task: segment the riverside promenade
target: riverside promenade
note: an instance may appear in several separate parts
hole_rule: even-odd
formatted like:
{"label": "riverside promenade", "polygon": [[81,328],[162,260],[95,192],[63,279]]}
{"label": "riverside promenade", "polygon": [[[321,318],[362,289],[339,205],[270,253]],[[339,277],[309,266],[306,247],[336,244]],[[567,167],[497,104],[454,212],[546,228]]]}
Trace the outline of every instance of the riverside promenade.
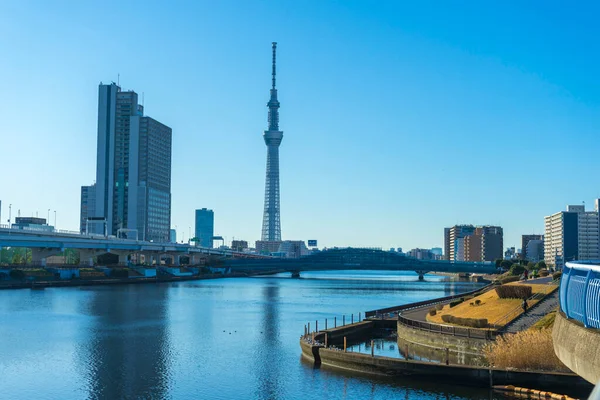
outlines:
{"label": "riverside promenade", "polygon": [[[528,388],[540,388],[558,393],[564,393],[574,396],[587,396],[594,387],[575,373],[521,370],[491,367],[483,357],[481,350],[486,344],[494,341],[499,332],[494,329],[482,329],[434,324],[426,321],[427,312],[434,305],[447,304],[456,298],[465,297],[492,290],[494,286],[488,285],[475,291],[406,305],[375,310],[366,313],[366,319],[348,325],[322,330],[313,324],[314,331],[308,326],[299,341],[303,357],[318,367],[348,370],[374,375],[401,376],[427,380],[433,377],[437,380],[467,386],[493,387],[499,385],[511,385]],[[397,328],[398,357],[375,355],[373,338],[380,329],[389,329],[395,324]],[[365,352],[350,351],[350,347],[357,343],[368,343],[364,346]],[[410,355],[429,354],[438,351],[437,363],[433,358],[425,356],[418,360]],[[479,356],[477,364],[465,365],[465,360],[471,356]]]}

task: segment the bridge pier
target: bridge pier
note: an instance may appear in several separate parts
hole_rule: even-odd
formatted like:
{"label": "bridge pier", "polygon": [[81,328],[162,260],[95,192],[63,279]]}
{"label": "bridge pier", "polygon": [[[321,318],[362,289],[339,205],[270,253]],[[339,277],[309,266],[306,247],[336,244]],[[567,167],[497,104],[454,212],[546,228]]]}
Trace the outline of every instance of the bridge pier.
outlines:
{"label": "bridge pier", "polygon": [[46,262],[48,257],[61,253],[65,249],[54,249],[32,248],[32,264],[36,265],[40,265],[44,267],[46,266]]}
{"label": "bridge pier", "polygon": [[300,278],[300,271],[291,271],[291,277],[294,278]]}
{"label": "bridge pier", "polygon": [[94,266],[94,263],[93,258],[99,255],[104,254],[107,252],[103,250],[87,250],[83,249],[79,251],[80,259],[80,265],[86,265],[92,267]]}
{"label": "bridge pier", "polygon": [[417,270],[418,271],[414,271],[418,274],[418,277],[419,281],[423,281],[424,280],[424,276],[427,271]]}

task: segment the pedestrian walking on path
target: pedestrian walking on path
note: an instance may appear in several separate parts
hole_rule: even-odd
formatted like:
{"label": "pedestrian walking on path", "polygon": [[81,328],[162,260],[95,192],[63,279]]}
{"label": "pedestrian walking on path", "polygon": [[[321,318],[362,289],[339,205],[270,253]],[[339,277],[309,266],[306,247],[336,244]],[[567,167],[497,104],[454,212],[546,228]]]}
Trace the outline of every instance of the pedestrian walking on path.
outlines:
{"label": "pedestrian walking on path", "polygon": [[523,300],[522,306],[524,314],[526,312],[528,307],[527,301],[528,300],[524,299]]}

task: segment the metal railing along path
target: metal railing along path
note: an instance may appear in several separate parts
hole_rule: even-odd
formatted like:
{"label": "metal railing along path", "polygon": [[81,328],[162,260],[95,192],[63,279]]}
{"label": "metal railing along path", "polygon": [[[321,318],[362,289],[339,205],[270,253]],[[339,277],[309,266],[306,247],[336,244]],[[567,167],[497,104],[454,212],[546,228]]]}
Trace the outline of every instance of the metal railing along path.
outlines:
{"label": "metal railing along path", "polygon": [[395,306],[386,308],[369,311],[365,312],[365,318],[378,317],[378,316],[392,313],[396,313],[402,311],[406,311],[430,305],[434,305],[467,296],[479,294],[480,292],[482,293],[494,285],[492,282],[486,285],[475,290],[454,295],[407,304],[399,306]]}
{"label": "metal railing along path", "polygon": [[559,292],[560,304],[561,309],[567,318],[574,319],[584,324],[585,328],[591,328],[600,329],[600,265],[596,264],[588,264],[581,262],[568,262],[563,270]]}
{"label": "metal railing along path", "polygon": [[447,325],[427,322],[414,320],[401,316],[398,317],[398,322],[406,326],[416,329],[429,332],[453,336],[489,340],[494,340],[498,334],[497,330],[489,329],[483,329],[463,327],[452,325]]}

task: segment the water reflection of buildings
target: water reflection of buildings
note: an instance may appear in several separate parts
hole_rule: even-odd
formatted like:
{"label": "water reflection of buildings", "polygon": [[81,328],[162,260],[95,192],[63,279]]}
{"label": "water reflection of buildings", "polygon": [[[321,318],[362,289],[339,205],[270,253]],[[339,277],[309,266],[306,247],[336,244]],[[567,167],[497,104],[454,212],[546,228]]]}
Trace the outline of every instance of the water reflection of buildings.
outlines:
{"label": "water reflection of buildings", "polygon": [[256,345],[259,355],[256,359],[258,363],[257,367],[254,369],[257,374],[257,379],[258,383],[255,398],[262,399],[275,399],[282,398],[281,389],[281,375],[284,362],[282,358],[283,351],[279,338],[280,332],[279,321],[280,317],[279,302],[279,286],[277,282],[270,282],[263,289],[263,303],[261,326],[262,334],[257,337],[259,341]]}
{"label": "water reflection of buildings", "polygon": [[81,354],[82,360],[87,367],[89,398],[123,399],[128,398],[166,398],[168,389],[169,366],[168,362],[169,352],[168,332],[166,327],[165,314],[168,290],[157,285],[127,285],[102,289],[95,289],[89,304],[81,305],[88,308],[86,313],[97,318],[91,328],[88,342]]}

